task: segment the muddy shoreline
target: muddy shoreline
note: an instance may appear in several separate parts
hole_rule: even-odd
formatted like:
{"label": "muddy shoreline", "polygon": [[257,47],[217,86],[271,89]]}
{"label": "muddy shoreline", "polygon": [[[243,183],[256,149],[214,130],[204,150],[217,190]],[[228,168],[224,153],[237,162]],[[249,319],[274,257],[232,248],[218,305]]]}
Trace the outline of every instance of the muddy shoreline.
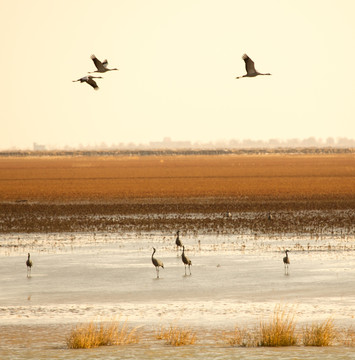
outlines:
{"label": "muddy shoreline", "polygon": [[[183,198],[167,199],[127,199],[119,202],[105,203],[92,202],[58,203],[38,203],[32,202],[10,203],[0,203],[0,233],[32,233],[98,231],[110,232],[125,231],[156,231],[170,233],[178,228],[184,231],[207,233],[224,233],[253,232],[257,234],[278,234],[283,233],[306,234],[331,234],[340,231],[344,234],[353,235],[355,231],[355,199],[310,199],[300,200],[250,199],[246,200],[213,198],[193,199]],[[267,219],[270,212],[272,219]]]}

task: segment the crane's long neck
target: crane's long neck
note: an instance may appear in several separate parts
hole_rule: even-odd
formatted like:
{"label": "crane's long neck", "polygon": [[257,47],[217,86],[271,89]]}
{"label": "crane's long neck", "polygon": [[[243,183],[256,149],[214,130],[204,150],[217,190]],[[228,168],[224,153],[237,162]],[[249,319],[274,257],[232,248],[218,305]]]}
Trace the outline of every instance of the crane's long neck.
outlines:
{"label": "crane's long neck", "polygon": [[152,258],[153,260],[153,257],[156,251],[157,250],[153,249]]}

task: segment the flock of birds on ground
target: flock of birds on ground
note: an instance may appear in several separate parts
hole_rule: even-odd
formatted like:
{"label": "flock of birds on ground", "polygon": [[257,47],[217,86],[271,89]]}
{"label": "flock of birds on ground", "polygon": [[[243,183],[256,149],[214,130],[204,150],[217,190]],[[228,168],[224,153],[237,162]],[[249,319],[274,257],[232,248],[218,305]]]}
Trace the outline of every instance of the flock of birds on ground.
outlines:
{"label": "flock of birds on ground", "polygon": [[[178,230],[176,234],[176,238],[175,243],[177,250],[177,252],[179,252],[179,248],[181,249],[182,247],[182,253],[181,255],[182,261],[185,266],[185,276],[187,275],[186,271],[188,266],[189,274],[190,275],[191,275],[191,271],[192,261],[186,256],[185,251],[185,247],[182,243],[181,239],[180,238],[180,230]],[[164,269],[164,265],[162,261],[161,260],[154,257],[155,252],[156,254],[156,250],[153,246],[153,252],[151,256],[151,260],[156,269],[157,278],[159,278],[159,269],[160,267]],[[288,275],[288,271],[290,262],[288,255],[289,250],[285,250],[286,255],[283,259],[283,261],[285,269],[285,274]],[[33,265],[33,263],[31,259],[30,258],[30,253],[28,253],[28,257],[26,261],[27,271],[27,277],[31,277],[31,269]]]}
{"label": "flock of birds on ground", "polygon": [[[261,73],[256,71],[254,63],[248,55],[244,54],[241,58],[244,60],[247,73],[244,75],[235,78],[238,79],[245,77],[255,77],[259,75],[272,75],[269,73]],[[111,69],[108,68],[108,62],[106,59],[102,62],[97,59],[95,55],[91,55],[91,58],[95,65],[97,70],[93,72],[87,72],[90,73],[104,73],[110,71],[114,71],[114,70],[118,71],[119,69],[115,68]],[[95,80],[92,79],[99,78],[103,78],[100,76],[95,76],[87,75],[77,80],[73,80],[73,82],[81,82],[81,83],[85,82],[91,86],[96,90],[100,89],[99,88]]]}
{"label": "flock of birds on ground", "polygon": [[[180,247],[181,248],[183,249],[181,257],[182,257],[182,262],[184,263],[185,267],[185,276],[186,274],[187,276],[186,271],[187,266],[189,270],[189,275],[191,275],[191,267],[192,263],[190,259],[186,256],[185,251],[185,247],[182,243],[180,239],[180,231],[178,230],[176,234],[176,240],[175,242],[177,249],[178,252]],[[157,260],[154,256],[156,250],[153,246],[153,251],[151,259],[152,259],[152,262],[156,269],[157,274],[157,278],[159,278],[159,267],[162,267],[164,270],[164,265],[162,261],[158,259]]]}
{"label": "flock of birds on ground", "polygon": [[[182,243],[180,237],[180,231],[178,230],[176,234],[176,237],[175,244],[177,248],[177,251],[179,251],[179,248],[182,248],[182,252],[181,257],[183,262],[185,266],[185,276],[187,275],[186,270],[188,266],[189,274],[190,276],[191,274],[191,269],[192,263],[190,259],[186,256],[185,251],[185,247]],[[153,246],[153,252],[151,258],[152,262],[156,269],[157,277],[158,279],[159,277],[159,267],[163,268],[164,270],[164,265],[162,261],[161,260],[154,257],[155,252],[156,254],[156,250]],[[283,259],[283,261],[285,269],[285,274],[288,275],[288,273],[290,262],[288,255],[289,250],[285,250],[286,255]],[[269,221],[271,218],[269,213],[269,215]]]}

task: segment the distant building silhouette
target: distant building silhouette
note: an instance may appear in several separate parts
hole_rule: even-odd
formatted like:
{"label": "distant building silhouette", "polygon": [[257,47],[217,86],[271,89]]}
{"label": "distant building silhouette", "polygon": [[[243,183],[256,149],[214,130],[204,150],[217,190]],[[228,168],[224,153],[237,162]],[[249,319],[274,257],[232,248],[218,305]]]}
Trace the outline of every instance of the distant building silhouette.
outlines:
{"label": "distant building silhouette", "polygon": [[33,145],[33,150],[36,151],[45,151],[46,149],[45,145],[37,144],[39,143],[34,142]]}
{"label": "distant building silhouette", "polygon": [[159,149],[166,149],[181,148],[179,149],[186,148],[191,148],[192,146],[190,141],[172,141],[170,137],[166,137],[160,142],[150,142],[149,145],[150,148]]}

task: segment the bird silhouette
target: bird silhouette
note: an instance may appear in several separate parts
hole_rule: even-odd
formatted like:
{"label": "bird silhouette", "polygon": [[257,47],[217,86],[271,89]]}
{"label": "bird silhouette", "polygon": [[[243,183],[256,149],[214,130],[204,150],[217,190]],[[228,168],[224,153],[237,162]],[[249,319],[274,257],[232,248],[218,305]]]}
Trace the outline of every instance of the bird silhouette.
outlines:
{"label": "bird silhouette", "polygon": [[92,59],[97,69],[97,70],[88,73],[94,73],[98,72],[100,73],[104,73],[108,71],[116,71],[120,70],[116,68],[111,69],[107,68],[108,64],[108,61],[105,59],[102,63],[101,61],[97,59],[95,55],[91,55],[91,59]]}
{"label": "bird silhouette", "polygon": [[179,237],[180,231],[179,229],[176,234],[177,235],[175,243],[177,247],[177,252],[179,251],[179,247],[183,247],[183,245]]}
{"label": "bird silhouette", "polygon": [[27,271],[27,276],[30,276],[31,272],[31,269],[33,265],[32,259],[31,261],[30,257],[30,253],[28,253],[28,257],[26,261]]}
{"label": "bird silhouette", "polygon": [[154,258],[154,255],[156,251],[156,250],[153,246],[153,250],[152,257],[151,257],[153,265],[156,267],[157,277],[158,279],[159,277],[159,267],[162,267],[164,270],[164,266],[162,261],[158,259]]}
{"label": "bird silhouette", "polygon": [[288,274],[288,272],[290,261],[288,255],[289,250],[285,250],[286,255],[283,259],[283,261],[285,269],[285,274]]}
{"label": "bird silhouette", "polygon": [[188,266],[190,274],[191,276],[191,269],[190,267],[192,264],[191,260],[185,255],[185,246],[181,246],[183,247],[182,258],[182,260],[185,266],[185,276],[186,274],[186,266]]}
{"label": "bird silhouette", "polygon": [[94,78],[101,78],[103,77],[89,76],[85,76],[77,80],[73,80],[73,82],[78,82],[80,81],[81,83],[85,82],[91,86],[96,90],[100,89],[99,88],[97,84],[93,79]]}
{"label": "bird silhouette", "polygon": [[269,73],[261,73],[257,71],[256,71],[254,63],[251,59],[247,54],[244,54],[242,58],[244,60],[247,73],[246,75],[236,77],[236,79],[239,79],[245,77],[254,77],[260,75],[272,75]]}

